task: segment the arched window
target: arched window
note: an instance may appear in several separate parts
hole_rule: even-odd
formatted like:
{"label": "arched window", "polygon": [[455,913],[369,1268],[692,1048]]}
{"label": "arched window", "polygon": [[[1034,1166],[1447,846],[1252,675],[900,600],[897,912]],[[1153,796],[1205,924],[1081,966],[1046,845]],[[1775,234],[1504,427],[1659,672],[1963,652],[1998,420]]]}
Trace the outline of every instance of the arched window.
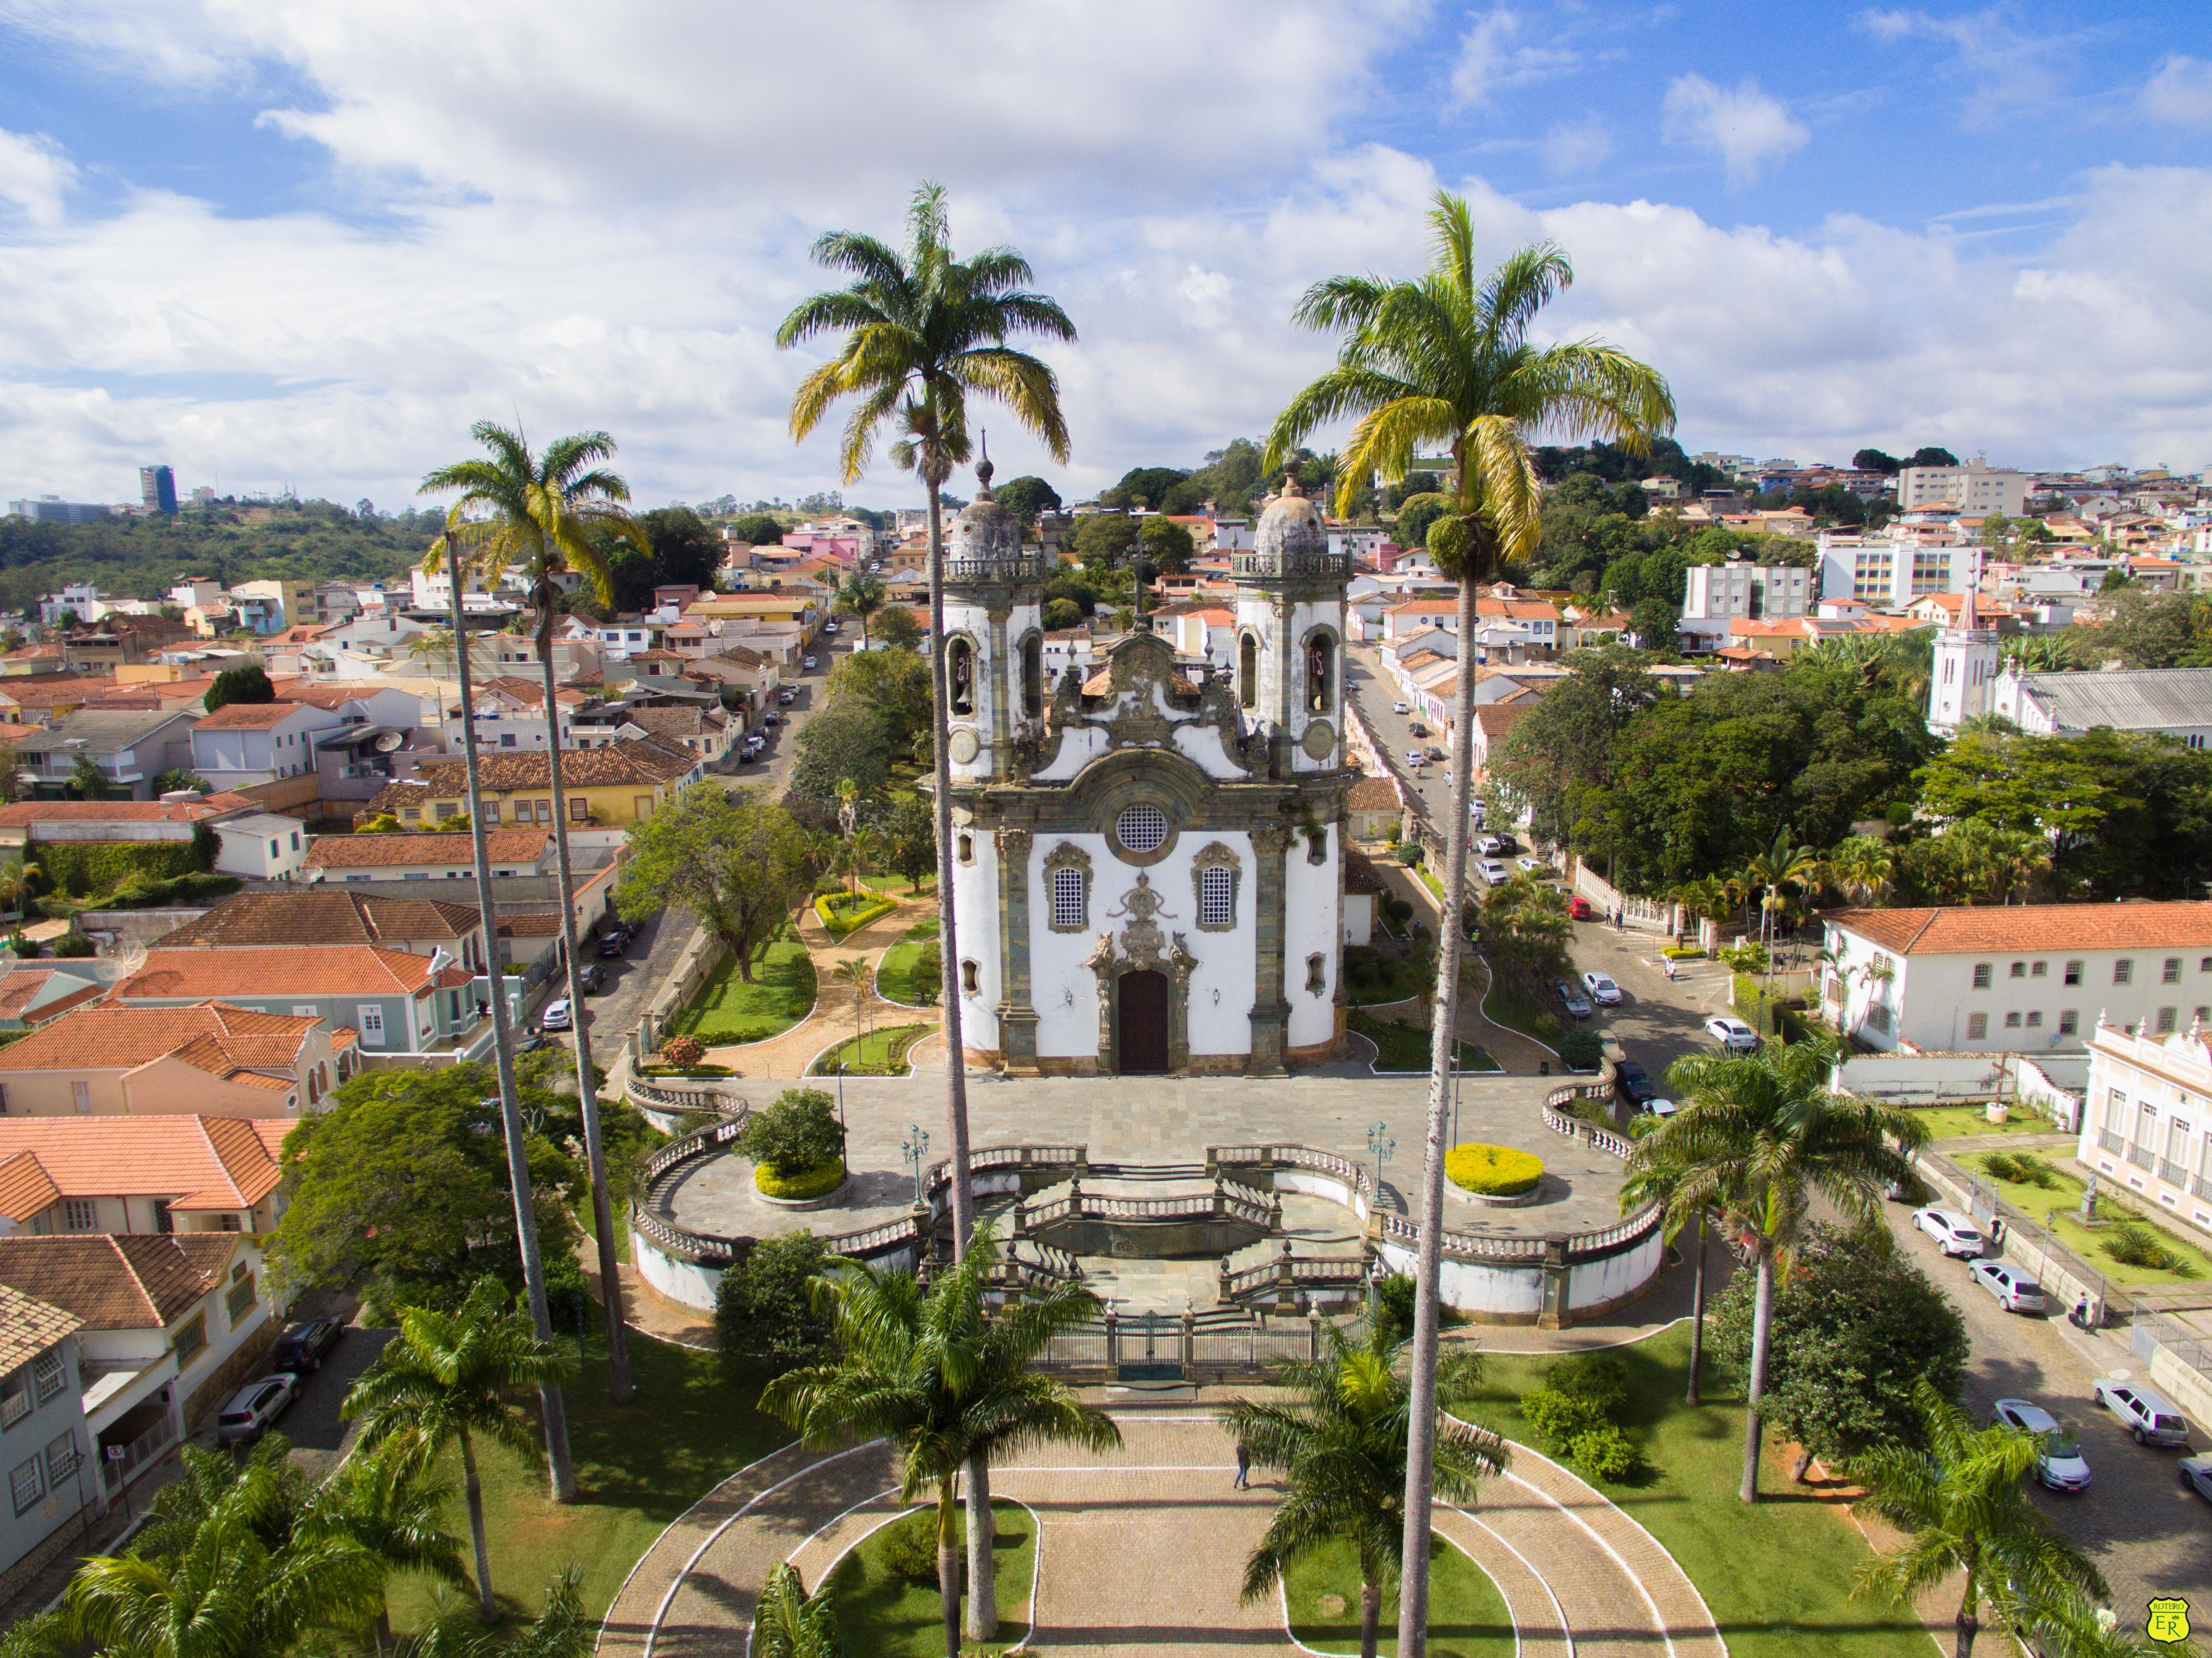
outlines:
{"label": "arched window", "polygon": [[1242,635],[1239,652],[1238,700],[1241,707],[1249,709],[1256,707],[1258,689],[1257,643],[1255,635],[1248,632]]}
{"label": "arched window", "polygon": [[1333,641],[1324,635],[1310,641],[1307,651],[1307,694],[1310,711],[1318,714],[1327,713],[1333,708],[1334,662]]}
{"label": "arched window", "polygon": [[951,643],[947,658],[950,708],[955,716],[972,716],[975,712],[975,655],[972,644],[965,639],[955,639]]}
{"label": "arched window", "polygon": [[1040,635],[1032,633],[1024,639],[1022,647],[1022,689],[1024,714],[1029,719],[1042,718],[1044,705],[1042,643]]}

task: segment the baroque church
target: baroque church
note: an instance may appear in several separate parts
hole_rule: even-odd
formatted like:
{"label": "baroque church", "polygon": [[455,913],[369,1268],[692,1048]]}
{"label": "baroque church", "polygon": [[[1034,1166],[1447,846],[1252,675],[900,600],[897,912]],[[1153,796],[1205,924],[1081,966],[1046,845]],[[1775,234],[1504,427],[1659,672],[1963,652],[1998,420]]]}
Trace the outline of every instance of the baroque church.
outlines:
{"label": "baroque church", "polygon": [[957,968],[968,1062],[1019,1075],[1283,1074],[1291,1065],[1334,1057],[1344,1042],[1340,978],[1344,803],[1358,773],[1346,766],[1341,649],[1349,555],[1330,553],[1322,513],[1291,477],[1261,514],[1251,550],[1233,555],[1237,644],[1229,675],[1178,662],[1168,641],[1142,629],[1115,645],[1088,677],[1073,666],[1053,686],[1043,673],[1042,591],[1055,565],[1022,542],[1018,520],[992,498],[988,460],[977,467],[981,490],[952,525],[944,570]]}

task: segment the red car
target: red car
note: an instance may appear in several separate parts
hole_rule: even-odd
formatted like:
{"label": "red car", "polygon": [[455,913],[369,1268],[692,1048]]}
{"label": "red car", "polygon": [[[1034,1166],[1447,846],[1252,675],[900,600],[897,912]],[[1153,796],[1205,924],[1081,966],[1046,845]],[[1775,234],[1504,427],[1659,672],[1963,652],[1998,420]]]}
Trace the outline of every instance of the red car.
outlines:
{"label": "red car", "polygon": [[1570,901],[1570,910],[1571,920],[1581,920],[1596,919],[1596,911],[1588,900],[1580,896],[1574,896]]}

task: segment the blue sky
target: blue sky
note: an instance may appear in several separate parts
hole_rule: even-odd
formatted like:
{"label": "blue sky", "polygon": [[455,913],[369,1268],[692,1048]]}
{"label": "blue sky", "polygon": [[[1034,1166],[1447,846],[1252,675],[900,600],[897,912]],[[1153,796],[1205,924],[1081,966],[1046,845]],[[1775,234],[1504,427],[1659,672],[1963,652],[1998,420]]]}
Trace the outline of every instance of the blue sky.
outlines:
{"label": "blue sky", "polygon": [[[1775,4],[1449,6],[1412,0],[1288,0],[1265,7],[1073,0],[836,1],[810,6],[330,0],[0,0],[0,359],[1,492],[125,496],[141,459],[169,459],[182,482],[399,501],[424,469],[459,452],[472,418],[520,416],[531,431],[609,427],[644,499],[793,495],[836,483],[829,442],[791,445],[781,416],[804,361],[769,339],[789,302],[817,283],[805,246],[831,225],[895,231],[903,197],[923,172],[952,186],[958,242],[1014,241],[1077,318],[1081,343],[1057,349],[1079,452],[1054,475],[1071,493],[1258,431],[1328,349],[1285,323],[1298,290],[1337,269],[1417,270],[1425,201],[1439,185],[1467,191],[1497,252],[1547,235],[1567,246],[1582,278],[1553,323],[1619,339],[1670,375],[1687,445],[1814,459],[1931,440],[2017,464],[2212,463],[2212,333],[2203,281],[2212,214],[2212,13],[2199,4],[1865,8]],[[848,496],[886,504],[916,492],[880,466]],[[1013,432],[994,434],[1006,466],[1044,465]]]}

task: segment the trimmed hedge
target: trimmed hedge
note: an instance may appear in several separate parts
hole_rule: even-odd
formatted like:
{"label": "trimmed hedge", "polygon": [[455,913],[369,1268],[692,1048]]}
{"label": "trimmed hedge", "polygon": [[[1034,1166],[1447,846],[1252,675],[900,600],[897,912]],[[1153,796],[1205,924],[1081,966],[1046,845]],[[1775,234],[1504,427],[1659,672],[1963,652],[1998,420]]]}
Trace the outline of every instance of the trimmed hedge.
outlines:
{"label": "trimmed hedge", "polygon": [[1520,1195],[1537,1187],[1544,1169],[1540,1158],[1517,1149],[1468,1142],[1449,1151],[1445,1166],[1447,1176],[1461,1188],[1484,1196],[1505,1197]]}
{"label": "trimmed hedge", "polygon": [[787,1200],[803,1200],[824,1195],[836,1189],[846,1179],[846,1167],[842,1157],[825,1159],[791,1178],[780,1178],[764,1163],[755,1166],[754,1177],[756,1187],[764,1196]]}
{"label": "trimmed hedge", "polygon": [[736,1075],[735,1068],[728,1066],[702,1063],[688,1066],[653,1064],[643,1065],[636,1067],[637,1073],[645,1077],[671,1078],[727,1078]]}
{"label": "trimmed hedge", "polygon": [[857,896],[842,892],[817,896],[813,906],[820,920],[834,937],[842,938],[898,908],[895,899],[865,890]]}
{"label": "trimmed hedge", "polygon": [[79,898],[112,891],[136,878],[150,884],[198,874],[206,868],[198,839],[186,841],[34,841],[28,850],[56,890]]}

